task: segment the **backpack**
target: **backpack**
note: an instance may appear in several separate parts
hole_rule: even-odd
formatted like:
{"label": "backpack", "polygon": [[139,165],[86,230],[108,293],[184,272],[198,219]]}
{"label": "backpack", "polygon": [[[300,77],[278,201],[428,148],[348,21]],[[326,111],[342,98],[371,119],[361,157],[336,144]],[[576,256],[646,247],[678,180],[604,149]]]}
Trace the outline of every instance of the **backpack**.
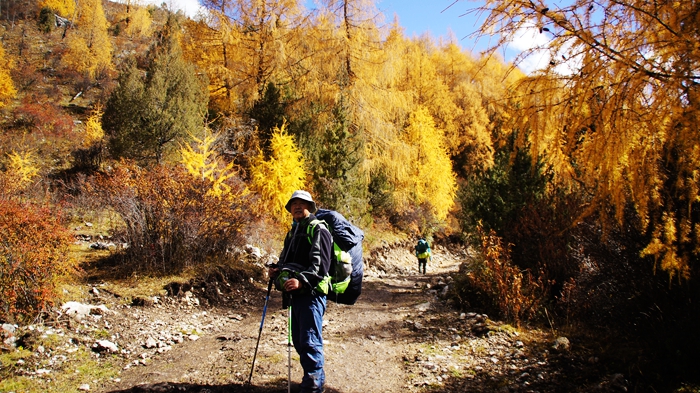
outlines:
{"label": "backpack", "polygon": [[317,225],[323,225],[331,234],[333,241],[334,258],[331,259],[331,266],[329,270],[330,277],[327,291],[323,291],[323,287],[318,289],[327,294],[328,298],[339,303],[350,305],[354,304],[361,293],[362,280],[363,276],[362,243],[364,236],[363,231],[351,223],[337,211],[323,209],[318,209],[315,213],[316,219],[311,222],[307,228],[307,233],[310,242]]}
{"label": "backpack", "polygon": [[415,247],[416,252],[416,256],[421,259],[422,259],[426,258],[430,256],[430,249],[429,245],[426,240],[422,239],[420,239]]}

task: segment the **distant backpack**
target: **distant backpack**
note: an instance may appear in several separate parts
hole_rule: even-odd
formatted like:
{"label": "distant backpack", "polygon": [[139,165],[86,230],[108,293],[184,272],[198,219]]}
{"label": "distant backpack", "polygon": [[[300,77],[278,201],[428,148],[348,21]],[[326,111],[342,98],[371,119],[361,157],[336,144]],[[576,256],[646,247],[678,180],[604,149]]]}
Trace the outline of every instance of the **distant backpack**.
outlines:
{"label": "distant backpack", "polygon": [[338,212],[325,209],[318,209],[315,215],[317,219],[311,222],[307,228],[307,233],[310,241],[318,225],[322,225],[328,229],[332,236],[334,253],[329,271],[329,286],[326,292],[329,299],[344,304],[351,305],[355,303],[360,295],[363,276],[362,243],[364,236],[363,231],[351,223]]}
{"label": "distant backpack", "polygon": [[415,247],[416,252],[416,256],[421,259],[424,259],[429,257],[431,253],[430,248],[428,242],[424,239],[420,239]]}

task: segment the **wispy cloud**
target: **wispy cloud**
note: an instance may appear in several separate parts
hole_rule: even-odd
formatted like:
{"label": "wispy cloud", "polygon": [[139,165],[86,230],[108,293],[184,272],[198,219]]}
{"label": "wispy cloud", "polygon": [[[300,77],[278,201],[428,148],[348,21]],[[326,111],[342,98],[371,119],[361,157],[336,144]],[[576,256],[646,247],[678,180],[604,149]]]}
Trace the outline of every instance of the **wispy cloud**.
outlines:
{"label": "wispy cloud", "polygon": [[539,28],[534,24],[527,24],[515,32],[512,37],[510,42],[509,49],[516,52],[516,55],[526,51],[533,51],[519,63],[519,68],[527,74],[531,73],[539,69],[545,68],[551,60],[551,54],[546,48],[550,41],[546,34],[540,33]]}
{"label": "wispy cloud", "polygon": [[[200,11],[204,11],[206,9],[199,4],[199,0],[147,0],[135,1],[131,1],[132,4],[137,3],[135,4],[141,3],[146,5],[151,4],[159,6],[164,5],[169,9],[175,11],[180,10],[184,13],[191,18],[194,18]],[[117,0],[123,3],[127,3],[127,0]]]}

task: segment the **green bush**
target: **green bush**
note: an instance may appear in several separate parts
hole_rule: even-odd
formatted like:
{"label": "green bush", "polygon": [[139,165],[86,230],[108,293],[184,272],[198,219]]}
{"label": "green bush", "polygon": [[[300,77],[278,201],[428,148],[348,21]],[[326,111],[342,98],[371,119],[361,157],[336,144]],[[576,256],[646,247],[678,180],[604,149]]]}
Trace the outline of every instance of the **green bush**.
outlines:
{"label": "green bush", "polygon": [[39,30],[45,33],[49,33],[55,28],[56,22],[54,11],[48,7],[43,7],[40,12],[38,23]]}
{"label": "green bush", "polygon": [[[531,158],[526,152],[519,150],[513,155],[509,151],[503,150],[496,154],[494,166],[490,169],[472,179],[468,183],[462,184],[458,192],[458,199],[462,208],[459,218],[462,231],[466,234],[477,234],[476,228],[479,223],[487,230],[493,230],[500,236],[504,236],[504,231],[516,221],[519,214],[525,207],[534,203],[544,196],[549,179],[543,168],[543,164],[539,162],[533,166]],[[471,241],[477,245],[481,240],[472,236]]]}

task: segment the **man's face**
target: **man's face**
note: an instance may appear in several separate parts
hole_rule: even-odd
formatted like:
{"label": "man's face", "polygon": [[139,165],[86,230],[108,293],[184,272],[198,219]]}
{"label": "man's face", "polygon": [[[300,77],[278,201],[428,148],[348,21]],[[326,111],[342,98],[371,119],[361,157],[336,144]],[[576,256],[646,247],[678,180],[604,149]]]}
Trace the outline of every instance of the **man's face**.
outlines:
{"label": "man's face", "polygon": [[299,221],[307,217],[310,213],[309,209],[311,208],[311,203],[300,199],[293,199],[290,205],[290,209],[292,216],[295,221]]}

